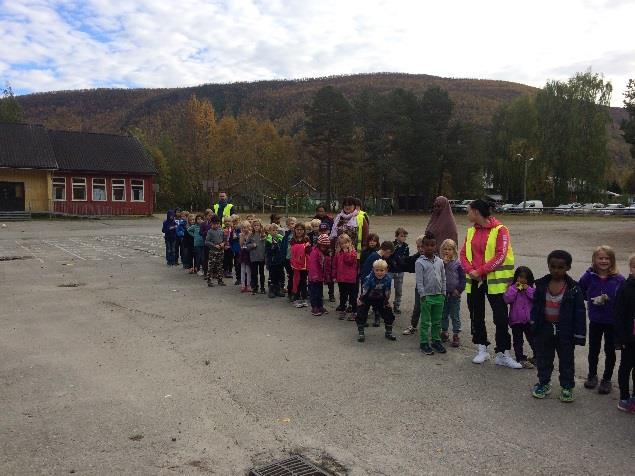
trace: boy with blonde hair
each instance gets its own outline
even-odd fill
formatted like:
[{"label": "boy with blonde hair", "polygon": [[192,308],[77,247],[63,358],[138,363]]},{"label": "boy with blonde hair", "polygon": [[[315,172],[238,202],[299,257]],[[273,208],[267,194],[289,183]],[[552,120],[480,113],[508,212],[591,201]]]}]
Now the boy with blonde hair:
[{"label": "boy with blonde hair", "polygon": [[392,341],[397,340],[392,331],[392,325],[395,318],[389,303],[391,292],[392,280],[388,274],[388,265],[386,261],[382,259],[377,259],[373,264],[372,271],[364,280],[362,287],[362,292],[357,302],[357,310],[356,321],[358,329],[358,342],[365,342],[365,334],[364,329],[367,325],[368,313],[371,307],[377,313],[384,319],[385,327],[385,338]]}]

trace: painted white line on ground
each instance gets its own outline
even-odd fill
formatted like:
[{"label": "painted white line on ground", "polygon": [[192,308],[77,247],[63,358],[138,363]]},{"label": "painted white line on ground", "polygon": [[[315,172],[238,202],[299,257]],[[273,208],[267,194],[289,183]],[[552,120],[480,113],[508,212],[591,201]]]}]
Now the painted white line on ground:
[{"label": "painted white line on ground", "polygon": [[85,258],[70,251],[54,243],[48,242],[50,241],[43,240],[43,242],[51,246],[54,246],[67,253],[80,259],[85,261],[86,260]]},{"label": "painted white line on ground", "polygon": [[[17,240],[15,240],[16,244],[17,244],[21,247],[28,252],[33,253],[34,250],[28,248],[23,245]],[[36,256],[33,256],[42,264],[44,264],[44,262],[40,257]]]}]

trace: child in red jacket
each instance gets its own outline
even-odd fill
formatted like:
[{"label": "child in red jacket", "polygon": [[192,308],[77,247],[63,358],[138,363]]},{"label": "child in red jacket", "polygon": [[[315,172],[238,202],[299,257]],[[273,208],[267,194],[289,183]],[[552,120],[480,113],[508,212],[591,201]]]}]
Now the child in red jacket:
[{"label": "child in red jacket", "polygon": [[317,246],[313,247],[309,259],[309,294],[311,302],[311,312],[313,316],[320,316],[328,313],[323,304],[323,284],[332,282],[332,259],[328,235],[322,233],[317,240]]},{"label": "child in red jacket", "polygon": [[352,239],[345,233],[338,237],[337,248],[333,263],[334,279],[338,284],[340,301],[339,306],[335,309],[338,311],[340,320],[344,320],[348,315],[348,321],[354,321],[357,310],[357,287],[356,282],[358,271],[358,265],[357,254],[352,245]]},{"label": "child in red jacket", "polygon": [[307,307],[307,283],[308,269],[309,265],[307,256],[310,252],[311,248],[306,232],[305,224],[297,223],[294,228],[292,238],[289,242],[290,252],[290,263],[293,273],[292,288],[291,292],[293,296],[292,301],[295,307],[299,308],[303,307]]}]

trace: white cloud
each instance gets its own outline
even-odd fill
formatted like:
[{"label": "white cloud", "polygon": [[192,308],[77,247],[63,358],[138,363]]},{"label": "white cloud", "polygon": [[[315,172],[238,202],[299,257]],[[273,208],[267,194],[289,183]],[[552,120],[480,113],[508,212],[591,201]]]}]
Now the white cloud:
[{"label": "white cloud", "polygon": [[614,83],[613,105],[621,105],[622,92],[635,67],[629,21],[635,17],[635,2],[616,0],[595,1],[585,0],[514,2],[499,0],[480,2],[458,0],[442,2],[359,0],[292,0],[164,1],[94,0],[80,1],[13,0],[0,2],[0,74],[19,91],[41,91],[125,84],[142,87],[162,87],[277,78],[293,78],[379,71],[392,71],[463,77],[502,79],[541,86],[549,79],[564,79],[590,67]]}]

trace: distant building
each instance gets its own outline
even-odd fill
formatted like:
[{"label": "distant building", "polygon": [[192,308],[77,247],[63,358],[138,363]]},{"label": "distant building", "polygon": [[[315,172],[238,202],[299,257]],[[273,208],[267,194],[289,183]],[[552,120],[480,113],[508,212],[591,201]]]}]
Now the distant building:
[{"label": "distant building", "polygon": [[80,132],[52,131],[38,125],[0,123],[0,211],[24,211],[32,213],[51,213],[86,216],[95,215],[147,215],[153,212],[152,178],[157,173],[152,160],[136,138],[129,136]]}]

